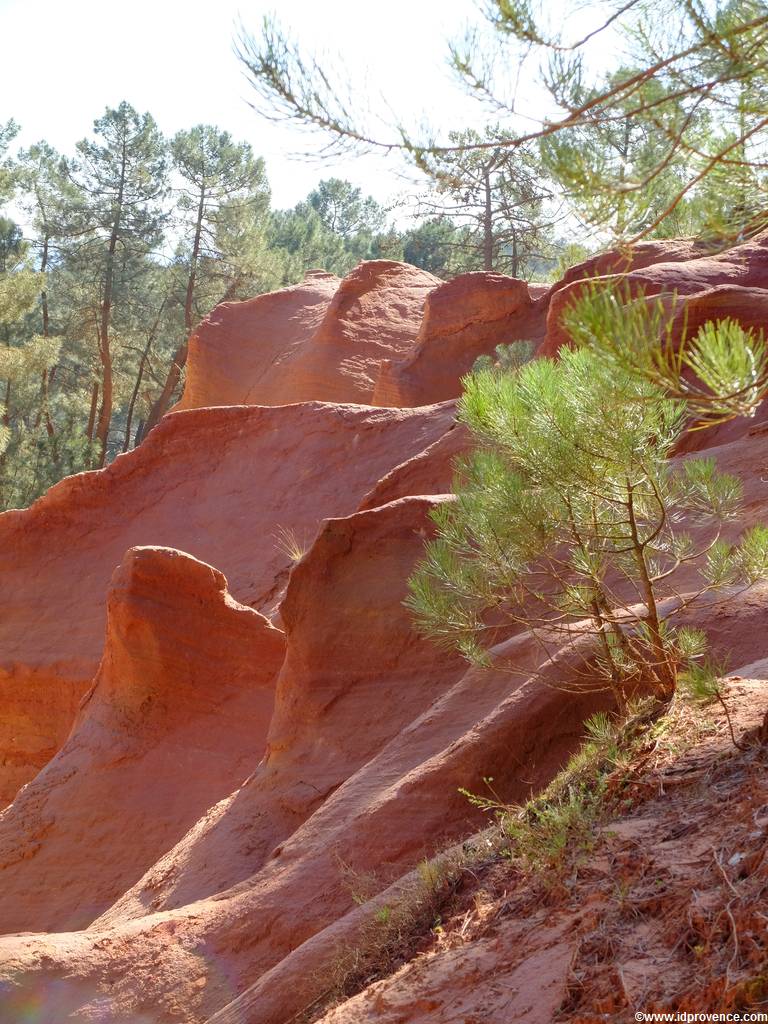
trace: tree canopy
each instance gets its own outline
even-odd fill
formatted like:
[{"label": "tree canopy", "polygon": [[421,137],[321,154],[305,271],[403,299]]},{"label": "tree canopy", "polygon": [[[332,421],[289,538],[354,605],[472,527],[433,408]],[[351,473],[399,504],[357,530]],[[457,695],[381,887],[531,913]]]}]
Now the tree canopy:
[{"label": "tree canopy", "polygon": [[[575,4],[553,7],[538,0],[491,0],[484,6],[485,26],[476,26],[450,45],[449,56],[454,72],[466,89],[499,120],[499,130],[493,139],[436,137],[434,130],[413,130],[400,118],[383,134],[342,99],[353,90],[316,59],[302,51],[273,18],[266,20],[259,36],[241,33],[238,53],[256,93],[258,109],[267,117],[289,119],[323,133],[326,151],[356,149],[403,153],[431,175],[439,176],[441,164],[460,155],[498,150],[522,152],[534,146],[592,225],[634,241],[659,231],[666,220],[684,215],[696,230],[709,223],[734,237],[761,224],[765,190],[768,66],[768,5],[762,0],[609,0],[586,8]],[[537,114],[527,104],[523,120],[517,85],[538,78],[553,110]],[[734,183],[722,200],[706,184],[713,173]],[[613,68],[605,72],[605,54],[616,54]]]},{"label": "tree canopy", "polygon": [[343,275],[364,258],[402,258],[404,233],[394,228],[389,211],[353,184],[339,179],[322,179],[293,210],[273,210],[264,161],[245,143],[213,125],[199,124],[165,139],[151,116],[124,102],[106,110],[71,155],[62,155],[43,141],[10,155],[18,129],[12,120],[0,127],[0,394],[3,400],[0,464],[0,508],[23,506],[63,475],[103,464],[139,442],[177,398],[182,386],[188,338],[196,323],[222,300],[247,297],[301,280],[306,270],[320,266]]},{"label": "tree canopy", "polygon": [[[472,433],[478,449],[459,464],[455,502],[440,506],[433,514],[439,530],[411,581],[410,605],[422,630],[437,641],[457,646],[469,659],[484,662],[491,647],[511,631],[529,630],[541,647],[543,665],[565,644],[589,636],[594,643],[582,669],[585,680],[603,679],[622,707],[633,688],[648,687],[662,700],[672,696],[680,669],[703,654],[704,637],[676,624],[677,616],[708,593],[724,586],[748,586],[768,575],[768,527],[747,529],[737,544],[723,540],[723,527],[740,512],[741,486],[739,479],[717,471],[714,459],[704,457],[676,463],[668,458],[685,428],[685,401],[668,398],[665,389],[603,359],[600,353],[585,346],[563,350],[558,360],[534,359],[515,369],[482,369],[466,378],[459,416]],[[688,584],[682,592],[680,580],[688,569]],[[690,582],[693,567],[699,579]]]}]

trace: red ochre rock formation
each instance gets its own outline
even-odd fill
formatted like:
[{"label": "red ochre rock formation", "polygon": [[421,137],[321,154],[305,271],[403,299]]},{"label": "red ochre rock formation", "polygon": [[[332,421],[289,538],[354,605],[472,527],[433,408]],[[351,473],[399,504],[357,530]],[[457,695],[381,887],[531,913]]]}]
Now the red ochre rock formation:
[{"label": "red ochre rock formation", "polygon": [[[406,578],[431,528],[427,514],[438,499],[411,496],[347,518],[327,521],[311,550],[293,571],[284,608],[288,650],[278,682],[275,713],[264,762],[231,798],[219,803],[139,884],[85,932],[0,938],[0,1019],[34,997],[41,1024],[89,1018],[97,1009],[105,1021],[201,1022],[239,996],[249,1008],[242,1020],[286,1021],[309,1000],[336,950],[333,933],[351,940],[361,918],[353,896],[356,876],[374,875],[374,887],[386,888],[441,843],[476,827],[482,820],[458,791],[459,785],[478,787],[489,772],[499,772],[504,796],[521,798],[550,778],[578,742],[582,717],[604,701],[604,695],[584,693],[565,702],[552,680],[569,679],[567,658],[542,679],[500,671],[465,670],[453,655],[441,655],[414,634],[402,605]],[[541,655],[537,644],[526,635],[510,640],[502,652],[522,671],[536,669]]]},{"label": "red ochre rock formation", "polygon": [[466,273],[446,283],[408,264],[381,260],[362,263],[342,280],[312,271],[302,284],[243,302],[221,304],[202,322],[190,340],[186,386],[177,410],[216,405],[251,404],[274,405],[305,401],[364,402],[378,406],[409,407],[439,402],[460,395],[460,381],[479,355],[492,354],[496,346],[520,340],[543,341],[550,288],[489,272]]},{"label": "red ochre rock formation", "polygon": [[[375,509],[325,522],[313,546],[292,571],[281,613],[289,643],[278,681],[274,716],[268,737],[265,760],[232,799],[223,803],[149,874],[143,882],[103,919],[110,922],[150,909],[169,909],[230,887],[262,869],[272,853],[308,816],[464,674],[467,665],[456,655],[436,650],[433,644],[415,635],[404,603],[405,583],[433,528],[427,514],[439,499],[407,497]],[[365,623],[365,642],[361,644],[361,623]]]},{"label": "red ochre rock formation", "polygon": [[114,575],[109,593],[105,650],[93,688],[84,699],[75,726],[61,750],[0,816],[0,932],[68,930],[86,926],[117,898],[215,803],[239,784],[262,754],[273,710],[275,681],[285,650],[284,634],[257,612],[231,599],[222,573],[182,552],[164,548],[130,548]]},{"label": "red ochre rock formation", "polygon": [[403,357],[412,347],[420,326],[426,295],[440,283],[433,275],[402,262],[379,260],[362,263],[342,280],[313,271],[300,285],[238,303],[223,303],[199,326],[190,342],[187,382],[179,408],[241,404],[276,405],[307,401],[370,403],[382,360]]},{"label": "red ochre rock formation", "polygon": [[436,288],[427,296],[422,323],[412,351],[403,360],[383,362],[373,399],[375,405],[410,406],[457,397],[460,393],[460,378],[469,371],[478,356],[492,353],[497,345],[528,339],[538,344],[543,341],[548,293],[534,301],[525,282],[499,274],[477,272],[462,275]]},{"label": "red ochre rock formation", "polygon": [[[456,789],[461,785],[479,786],[484,774],[505,781],[503,796],[518,800],[547,780],[578,741],[582,717],[600,705],[595,694],[564,698],[560,686],[569,686],[568,663],[560,661],[547,677],[510,678],[509,671],[469,672],[336,790],[294,833],[277,845],[263,867],[234,885],[171,910],[160,910],[131,921],[129,904],[79,934],[9,936],[0,940],[0,1013],[11,1015],[26,1004],[35,1006],[40,1024],[91,1020],[97,1011],[110,1024],[132,1024],[137,1020],[160,1024],[251,1024],[286,1024],[322,994],[341,951],[352,947],[380,906],[393,906],[409,878],[402,873],[431,851],[432,843],[471,831],[480,824]],[[755,629],[765,613],[765,594],[754,614],[736,598],[730,608],[743,626],[735,654],[740,657],[742,643],[753,649]],[[511,659],[518,670],[534,664],[537,651],[526,635],[511,640],[499,653]],[[362,878],[374,894],[360,907],[353,897]],[[188,867],[180,854],[175,868],[181,876]]]},{"label": "red ochre rock formation", "polygon": [[411,265],[378,259],[361,264],[343,279],[309,347],[301,359],[295,358],[289,372],[296,377],[292,400],[354,401],[371,403],[382,360],[400,358],[412,349],[421,323],[426,297],[440,282],[438,278]]},{"label": "red ochre rock formation", "polygon": [[[566,651],[541,674],[539,645],[523,632],[497,649],[497,669],[465,671],[413,635],[401,606],[405,577],[431,527],[427,512],[441,498],[407,497],[324,525],[310,551],[293,570],[284,604],[287,645],[264,761],[235,793],[210,809],[184,838],[86,931],[53,935],[20,935],[0,939],[0,1019],[34,1004],[41,1024],[92,1019],[97,1012],[114,1024],[155,1023],[284,1024],[317,997],[340,949],[353,943],[379,904],[392,904],[403,876],[432,850],[475,829],[482,821],[457,790],[461,785],[476,790],[491,773],[503,798],[518,800],[546,782],[578,743],[583,718],[606,699],[600,693],[571,693],[573,652]],[[691,621],[711,627],[713,650],[743,662],[768,653],[763,623],[768,590],[763,588],[702,608]],[[766,498],[753,470],[768,457],[768,438],[750,438],[717,450],[721,466],[747,478],[747,525],[765,515]],[[368,879],[373,897],[361,908],[354,899],[360,879]]]},{"label": "red ochre rock formation", "polygon": [[[499,645],[492,669],[470,669],[418,637],[402,604],[408,574],[431,531],[430,509],[447,498],[453,459],[469,442],[449,403],[411,410],[308,403],[287,406],[190,409],[167,416],[141,447],[102,472],[66,480],[29,510],[0,516],[4,613],[0,620],[3,782],[9,793],[60,747],[101,651],[108,579],[129,548],[110,598],[107,646],[96,682],[61,750],[0,817],[0,849],[7,885],[0,897],[0,930],[26,930],[0,938],[0,1021],[57,1024],[98,1020],[117,1024],[287,1024],[322,994],[340,953],[365,933],[376,910],[396,902],[420,860],[448,842],[461,841],[485,822],[458,789],[479,790],[489,773],[503,799],[520,800],[549,780],[581,739],[583,718],[607,700],[601,692],[570,692],[578,648],[566,648],[542,670],[540,645],[523,632]],[[586,272],[578,267],[548,293],[491,275],[472,275],[446,286],[399,263],[364,264],[341,283],[316,275],[295,290],[220,308],[192,345],[188,403],[295,401],[351,394],[370,403],[382,361],[407,402],[450,392],[474,358],[513,338],[542,337],[546,308]],[[467,964],[446,953],[431,978],[380,986],[388,1019],[409,1019],[409,992],[424,998],[423,1020],[452,1020],[495,1005],[487,971],[522,991],[508,1021],[550,1019],[572,951],[569,935],[542,931],[527,952],[524,974],[504,954],[512,935],[475,947]],[[630,257],[637,280],[686,297],[691,325],[724,308],[751,326],[764,326],[765,244],[759,239],[719,256],[705,256],[689,242],[652,243]],[[768,655],[767,587],[694,606],[689,621],[707,627],[713,652],[746,663]],[[768,434],[760,428],[712,451],[722,467],[745,482],[746,513],[728,534],[767,517]],[[365,1020],[360,999],[330,1015],[330,1020]],[[621,253],[591,262],[598,273],[619,272]],[[468,998],[451,1008],[441,994],[446,978]],[[541,994],[540,1017],[526,1016],[525,992]],[[233,351],[251,338],[255,351]],[[134,545],[168,545],[184,553]]]},{"label": "red ochre rock formation", "polygon": [[0,798],[8,799],[53,755],[69,733],[78,701],[94,676],[103,644],[106,592],[112,572],[129,547],[151,544],[179,548],[225,572],[234,598],[271,616],[279,603],[292,562],[286,533],[306,548],[324,517],[353,513],[363,498],[391,469],[435,443],[454,423],[451,405],[413,410],[387,410],[307,403],[274,408],[244,407],[193,410],[167,416],[139,448],[119,458],[105,470],[64,479],[28,510],[7,512],[0,516],[0,688]]},{"label": "red ochre rock formation", "polygon": [[[762,289],[768,286],[768,231],[754,239],[715,255],[704,255],[692,243],[676,241],[652,243],[652,248],[635,259],[614,253],[587,262],[571,269],[561,283],[552,290],[547,316],[546,338],[538,353],[542,355],[555,355],[559,348],[569,340],[561,321],[563,311],[583,289],[585,280],[621,274],[633,290],[640,290],[647,295],[676,294],[681,297],[681,306],[702,304],[712,310],[712,316],[722,318],[745,311],[740,289]],[[704,296],[713,290],[715,294],[711,301]],[[728,312],[732,304],[735,314]],[[722,290],[727,285],[731,293]]]},{"label": "red ochre rock formation", "polygon": [[[630,253],[608,253],[571,269],[560,283],[553,288],[548,301],[546,338],[538,350],[539,355],[555,356],[561,346],[570,342],[562,322],[563,312],[582,291],[586,280],[621,274],[632,292],[663,297],[672,313],[671,334],[674,344],[693,337],[705,322],[731,319],[756,332],[766,332],[768,323],[768,231],[751,240],[714,255],[702,253],[702,246],[683,240],[649,243]],[[753,419],[738,418],[709,428],[689,432],[682,440],[679,451],[696,451],[725,444],[745,435],[768,416],[768,406],[764,403]]]},{"label": "red ochre rock formation", "polygon": [[183,395],[175,410],[214,406],[248,404],[273,405],[284,403],[275,399],[276,390],[285,391],[283,364],[308,343],[321,322],[340,283],[339,278],[321,271],[311,271],[300,284],[240,302],[222,302],[202,321],[190,338]]},{"label": "red ochre rock formation", "polygon": [[455,464],[457,457],[467,452],[471,445],[469,433],[463,425],[457,423],[452,429],[447,431],[430,446],[397,466],[384,476],[364,498],[360,506],[360,511],[372,509],[402,497],[414,494],[444,493],[450,491],[455,475]]},{"label": "red ochre rock formation", "polygon": [[[707,316],[734,316],[748,326],[764,324],[761,294],[756,311],[752,299],[768,281],[768,233],[723,252],[711,255],[702,244],[687,240],[658,241],[604,253],[570,269],[561,281],[549,288],[486,272],[464,274],[446,283],[408,264],[379,260],[361,264],[342,280],[312,271],[302,284],[244,302],[221,304],[200,326],[191,339],[186,388],[178,409],[223,404],[278,404],[313,400],[370,403],[378,406],[411,407],[458,397],[461,379],[479,355],[492,354],[496,346],[526,339],[539,344],[539,354],[553,355],[568,339],[560,318],[586,280],[621,275],[648,295],[679,293],[681,314],[688,307],[691,326]],[[705,443],[721,443],[738,435],[733,430]]]}]

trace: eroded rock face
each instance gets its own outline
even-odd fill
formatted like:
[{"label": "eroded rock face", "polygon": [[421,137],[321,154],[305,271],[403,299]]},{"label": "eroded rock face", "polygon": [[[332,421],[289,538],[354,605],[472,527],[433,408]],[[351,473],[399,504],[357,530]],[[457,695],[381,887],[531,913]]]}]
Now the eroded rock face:
[{"label": "eroded rock face", "polygon": [[708,305],[715,316],[727,317],[731,307],[737,317],[745,309],[741,289],[765,288],[768,284],[768,231],[751,241],[714,255],[703,255],[692,243],[679,241],[648,243],[653,246],[639,258],[611,253],[571,269],[561,283],[553,290],[547,314],[546,338],[540,349],[540,355],[555,355],[559,348],[569,340],[561,321],[563,311],[583,289],[585,280],[621,274],[631,290],[651,296],[675,294],[682,298],[681,309],[692,304],[694,319],[697,304],[702,310]]},{"label": "eroded rock face", "polygon": [[411,350],[420,327],[426,295],[440,283],[439,279],[413,266],[393,261],[379,260],[362,263],[342,280],[319,272],[309,274],[303,284],[243,302],[221,304],[200,326],[191,339],[185,392],[178,408],[241,404],[277,405],[308,401],[371,403],[382,360],[401,357]]},{"label": "eroded rock face", "polygon": [[[579,940],[565,925],[555,926],[542,922],[533,935],[526,935],[523,949],[520,926],[503,920],[494,935],[463,948],[445,951],[410,963],[392,977],[377,983],[323,1015],[319,1024],[423,1024],[461,1024],[478,1019],[491,1024],[551,1024],[567,995],[569,971]],[[212,1019],[211,1024],[244,1024],[245,1020],[221,1015]]]},{"label": "eroded rock face", "polygon": [[342,280],[313,271],[302,284],[240,303],[224,303],[215,309],[191,337],[185,392],[177,409],[212,405],[255,404],[275,405],[304,401],[360,402],[385,407],[413,407],[458,397],[461,389],[460,381],[479,355],[492,354],[496,346],[520,340],[543,341],[550,289],[491,272],[466,273],[446,283],[409,264],[380,260],[362,263]]},{"label": "eroded rock face", "polygon": [[299,352],[309,343],[322,320],[341,280],[333,275],[318,271],[309,273],[301,284],[240,302],[220,303],[197,328],[190,339],[183,396],[175,408],[179,410],[211,406],[250,404],[267,405],[284,404],[274,400],[276,387],[285,395],[283,364]]},{"label": "eroded rock face", "polygon": [[457,423],[426,449],[395,467],[380,480],[364,498],[359,511],[368,510],[412,494],[446,494],[451,492],[455,474],[455,464],[458,457],[467,453],[471,446],[470,434],[463,425]]},{"label": "eroded rock face", "polygon": [[373,395],[382,360],[401,358],[413,349],[420,326],[427,296],[441,282],[431,274],[407,264],[383,260],[363,262],[345,278],[337,291],[305,357],[295,365],[297,400],[309,400],[312,396],[331,401],[354,401],[374,404]]},{"label": "eroded rock face", "polygon": [[64,747],[0,816],[0,931],[62,931],[85,927],[122,893],[210,808],[246,776],[263,753],[273,710],[275,680],[284,656],[284,635],[261,614],[231,599],[221,572],[179,551],[165,548],[132,547],[114,574],[108,598],[106,645],[99,671]]},{"label": "eroded rock face", "polygon": [[[522,800],[549,780],[582,739],[584,717],[607,704],[605,693],[581,685],[586,653],[578,639],[545,665],[539,641],[522,631],[498,645],[491,669],[471,668],[417,636],[403,602],[407,578],[433,528],[430,511],[448,499],[453,459],[469,445],[451,404],[401,409],[305,403],[278,407],[194,408],[167,416],[141,448],[102,472],[65,480],[30,510],[0,516],[0,653],[8,714],[0,720],[0,747],[7,793],[65,744],[0,818],[0,931],[37,930],[0,938],[0,1020],[56,1024],[98,1020],[115,1024],[289,1024],[324,991],[340,950],[352,946],[381,906],[391,905],[424,857],[486,824],[458,789],[481,790],[488,775],[503,800]],[[219,309],[193,345],[188,404],[348,396],[370,403],[383,362],[403,404],[453,392],[474,357],[516,337],[540,337],[551,294],[557,301],[585,270],[577,268],[549,293],[492,275],[471,275],[445,286],[403,264],[367,263],[342,282],[315,275],[296,289]],[[414,992],[424,1021],[461,1020],[478,1002],[497,1012],[487,972],[540,997],[541,1018],[527,1016],[526,997],[512,1002],[513,1020],[549,1019],[570,960],[570,935],[540,933],[521,973],[506,955],[515,937],[501,932],[492,949],[481,943],[466,964],[446,954],[427,978],[409,974],[380,986],[381,1013],[368,1018],[364,999],[333,1012],[330,1021],[411,1018]],[[764,324],[764,243],[758,241],[718,257],[706,257],[690,243],[653,243],[630,256],[632,272],[664,293],[679,279],[691,326],[726,308],[750,327]],[[768,655],[768,587],[693,604],[686,621],[707,628],[713,652],[745,663]],[[720,466],[745,481],[745,513],[726,535],[768,518],[768,433],[756,432],[713,450]],[[109,599],[107,643],[96,680],[65,743],[74,708],[101,656],[108,577],[120,562]],[[601,274],[624,269],[611,254],[591,263]],[[252,349],[235,352],[246,321]],[[446,978],[467,1001],[446,998]],[[546,970],[553,984],[535,989]]]},{"label": "eroded rock face", "polygon": [[[319,997],[341,949],[352,947],[379,905],[392,905],[399,891],[396,879],[425,855],[424,837],[439,843],[475,830],[481,823],[457,791],[459,784],[477,788],[490,770],[504,785],[504,798],[520,799],[546,781],[580,740],[582,717],[600,706],[595,695],[564,699],[560,686],[570,686],[567,660],[559,662],[548,677],[520,679],[510,687],[510,672],[468,673],[341,786],[281,845],[257,873],[216,896],[130,920],[105,917],[88,931],[54,936],[37,935],[0,937],[0,1012],[11,1016],[34,997],[41,1024],[91,1020],[97,1012],[113,1024],[147,1020],[153,1024],[248,1024],[284,1024]],[[742,640],[753,646],[756,626],[765,609],[765,594],[756,619],[737,597],[730,607],[743,628],[735,654],[740,658]],[[535,644],[520,636],[502,651],[519,670],[534,662]],[[358,907],[353,895],[364,883],[373,897]],[[179,856],[177,871],[183,875],[187,865]]]},{"label": "eroded rock face", "polygon": [[[526,635],[511,640],[499,656],[513,659],[517,672],[467,670],[453,656],[440,654],[414,635],[401,604],[407,573],[421,553],[423,534],[431,529],[427,513],[438,499],[412,497],[326,524],[306,558],[294,570],[284,610],[289,652],[278,682],[279,693],[265,761],[233,797],[218,804],[130,892],[85,932],[50,937],[34,936],[0,939],[0,1014],[11,1011],[31,984],[41,995],[41,1021],[86,1019],[97,1010],[109,1021],[202,1022],[238,997],[237,1020],[286,1021],[317,995],[315,988],[336,952],[335,937],[352,942],[361,914],[355,900],[361,878],[373,892],[386,888],[436,847],[481,825],[484,820],[458,791],[459,785],[479,789],[484,776],[498,772],[504,797],[521,798],[551,777],[579,741],[582,716],[604,704],[604,694],[586,693],[565,703],[553,680],[570,680],[568,659],[554,666],[548,678],[525,677],[542,658],[538,644]],[[2,983],[14,977],[21,987],[4,991]],[[111,983],[130,972],[130,985]]]},{"label": "eroded rock face", "polygon": [[427,296],[422,323],[412,352],[399,361],[390,360],[383,363],[374,395],[376,405],[409,406],[458,397],[461,390],[460,378],[470,371],[478,356],[493,353],[496,346],[522,340],[540,343],[544,336],[547,298],[533,299],[527,283],[499,274],[477,272],[462,275],[436,288]]},{"label": "eroded rock face", "polygon": [[[119,904],[104,916],[104,924],[153,909],[172,909],[230,887],[263,869],[270,856],[313,812],[465,672],[466,665],[457,655],[440,651],[413,633],[410,616],[403,604],[408,577],[433,527],[427,515],[440,499],[409,497],[348,518],[327,520],[308,554],[294,567],[280,615],[290,644],[278,681],[275,711],[269,732],[265,759],[238,792],[214,811]],[[366,623],[364,644],[360,632],[361,620]]]},{"label": "eroded rock face", "polygon": [[[764,332],[768,321],[768,231],[752,240],[715,255],[702,252],[702,246],[688,241],[675,240],[646,244],[629,253],[608,253],[571,269],[560,283],[553,288],[548,304],[546,336],[539,350],[539,355],[554,356],[562,345],[570,343],[562,322],[563,314],[583,290],[587,280],[620,274],[631,293],[659,297],[670,312],[671,342],[678,345],[683,339],[691,339],[705,322],[731,319],[756,332]],[[745,435],[768,416],[765,402],[754,419],[738,418],[706,429],[687,432],[678,451],[698,451],[730,442]]]},{"label": "eroded rock face", "polygon": [[225,572],[234,598],[271,616],[280,602],[292,561],[291,546],[308,547],[325,516],[351,514],[374,485],[394,467],[433,444],[453,425],[452,406],[415,410],[382,410],[308,403],[278,408],[244,407],[193,410],[167,416],[141,446],[103,470],[62,480],[29,509],[0,515],[0,685],[4,713],[0,720],[0,797],[10,798],[52,755],[68,734],[78,702],[93,678],[100,659],[104,633],[106,592],[112,572],[130,546],[153,544],[179,548]]}]

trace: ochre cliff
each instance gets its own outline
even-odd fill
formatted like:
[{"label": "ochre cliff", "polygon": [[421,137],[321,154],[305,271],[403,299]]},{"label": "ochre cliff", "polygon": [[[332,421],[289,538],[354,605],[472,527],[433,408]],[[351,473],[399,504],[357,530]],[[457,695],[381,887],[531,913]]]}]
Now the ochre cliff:
[{"label": "ochre cliff", "polygon": [[300,354],[311,340],[326,312],[341,280],[323,272],[310,272],[301,284],[256,297],[247,301],[222,303],[200,324],[190,339],[184,391],[176,410],[203,407],[248,404],[282,404],[272,400],[272,388],[285,388],[283,365],[296,353]]},{"label": "ochre cliff", "polygon": [[225,572],[234,598],[273,617],[288,576],[291,542],[309,546],[323,517],[352,513],[369,490],[395,466],[428,447],[452,427],[451,406],[417,410],[379,410],[308,403],[292,406],[203,409],[169,415],[137,450],[118,458],[107,470],[71,477],[59,483],[29,509],[0,515],[0,571],[5,581],[0,597],[0,699],[5,710],[0,722],[0,800],[7,799],[49,759],[68,734],[78,701],[94,677],[103,645],[106,595],[111,573],[129,547],[158,544],[183,550]]},{"label": "ochre cliff", "polygon": [[[116,899],[214,803],[230,792],[263,753],[274,706],[274,681],[284,656],[284,634],[257,612],[232,600],[222,573],[186,554],[168,548],[131,547],[113,577],[107,600],[107,627],[104,654],[93,687],[84,698],[71,734],[59,752],[0,815],[0,918],[4,931],[63,930],[86,926]],[[82,843],[87,835],[87,857]]]},{"label": "ochre cliff", "polygon": [[[312,401],[391,404],[371,401],[382,360],[403,357],[411,350],[420,326],[426,297],[440,283],[437,278],[408,264],[379,260],[361,264],[341,281],[331,275],[311,271],[302,284],[244,302],[221,304],[200,326],[191,338],[185,391],[177,408],[242,404],[275,405]],[[423,401],[393,404],[430,404]]]},{"label": "ochre cliff", "polygon": [[[539,643],[525,631],[501,639],[489,669],[474,668],[417,636],[403,603],[408,576],[433,530],[431,510],[450,499],[453,462],[469,441],[453,418],[462,375],[498,345],[533,339],[547,353],[566,341],[559,318],[565,305],[587,277],[623,272],[651,293],[679,292],[688,309],[688,328],[726,314],[756,328],[768,327],[768,240],[759,239],[716,256],[688,242],[655,243],[591,260],[549,290],[493,274],[466,274],[446,284],[413,267],[388,261],[364,263],[342,281],[317,271],[293,288],[216,308],[192,336],[184,398],[139,447],[104,470],[64,480],[29,509],[0,515],[0,798],[10,802],[0,816],[0,1022],[44,1024],[290,1024],[322,995],[335,963],[434,851],[477,832],[486,819],[458,790],[479,790],[490,775],[502,799],[520,800],[546,784],[580,742],[585,716],[609,705],[605,692],[574,684],[579,649],[565,647],[544,673]],[[331,1020],[444,1020],[441,990],[459,992],[462,1020],[482,1019],[483,1005],[493,1006],[488,970],[514,988],[522,979],[548,1014],[559,1004],[573,951],[567,930],[556,922],[530,940],[524,965],[512,956],[516,933],[507,929],[459,962],[446,951],[427,980],[413,968],[327,1016]],[[690,621],[708,626],[714,652],[744,664],[768,656],[765,587],[702,605]],[[768,518],[768,432],[745,420],[705,436],[719,464],[745,481],[746,512],[734,529]],[[533,1019],[513,1000],[504,1024]],[[410,991],[423,1000],[422,1010],[407,1009]]]},{"label": "ochre cliff", "polygon": [[492,353],[496,345],[525,340],[541,343],[544,335],[547,305],[546,292],[535,300],[527,283],[498,274],[477,272],[462,275],[436,288],[427,296],[420,328],[412,350],[404,359],[383,362],[373,397],[375,405],[411,406],[457,397],[459,390],[458,382],[462,375],[469,372],[477,356]]}]

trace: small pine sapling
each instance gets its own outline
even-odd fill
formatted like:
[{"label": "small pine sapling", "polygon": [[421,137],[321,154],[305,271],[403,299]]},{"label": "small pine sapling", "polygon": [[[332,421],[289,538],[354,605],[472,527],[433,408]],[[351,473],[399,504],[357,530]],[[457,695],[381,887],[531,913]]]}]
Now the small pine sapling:
[{"label": "small pine sapling", "polygon": [[686,402],[667,396],[660,384],[587,347],[562,351],[559,360],[537,359],[510,373],[486,368],[467,377],[459,415],[476,440],[476,450],[458,466],[455,501],[434,510],[438,533],[410,580],[409,604],[424,635],[459,649],[471,662],[488,663],[490,649],[499,637],[524,628],[541,644],[544,665],[565,645],[587,635],[593,639],[581,673],[594,684],[596,676],[610,687],[621,709],[632,690],[649,690],[664,702],[673,695],[681,668],[704,656],[705,638],[701,632],[676,624],[680,613],[704,595],[724,587],[748,586],[768,575],[768,529],[759,525],[745,532],[736,544],[724,539],[723,531],[739,514],[743,488],[736,477],[718,471],[712,458],[669,459],[685,425]]}]

